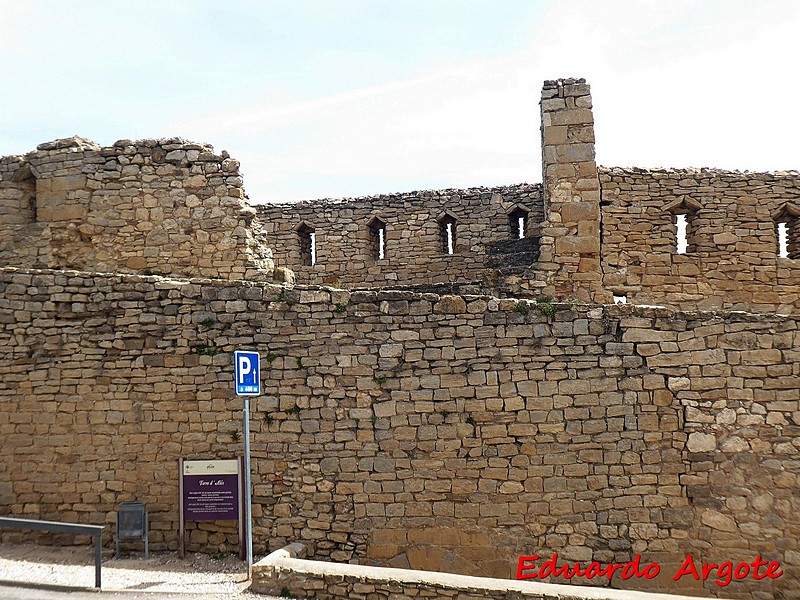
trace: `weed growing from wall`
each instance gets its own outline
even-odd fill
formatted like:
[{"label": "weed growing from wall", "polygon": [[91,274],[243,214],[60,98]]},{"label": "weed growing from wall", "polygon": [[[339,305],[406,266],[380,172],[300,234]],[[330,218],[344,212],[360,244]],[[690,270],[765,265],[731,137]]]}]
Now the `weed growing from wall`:
[{"label": "weed growing from wall", "polygon": [[557,310],[557,306],[553,303],[553,299],[548,296],[543,295],[536,298],[537,307],[541,315],[549,317],[553,316]]}]

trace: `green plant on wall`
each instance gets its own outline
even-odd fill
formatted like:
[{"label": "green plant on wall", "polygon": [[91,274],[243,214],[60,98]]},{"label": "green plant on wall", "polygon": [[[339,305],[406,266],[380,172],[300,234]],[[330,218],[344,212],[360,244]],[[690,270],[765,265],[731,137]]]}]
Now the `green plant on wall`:
[{"label": "green plant on wall", "polygon": [[215,329],[222,331],[229,329],[231,325],[228,323],[222,323],[218,322],[213,318],[209,317],[204,319],[198,323],[198,329],[200,333],[204,333],[209,331]]},{"label": "green plant on wall", "polygon": [[553,299],[548,296],[543,295],[536,298],[536,301],[539,312],[544,316],[550,317],[554,315],[557,308],[555,304],[553,304]]},{"label": "green plant on wall", "polygon": [[219,352],[216,347],[210,345],[204,344],[199,344],[192,347],[192,351],[198,355],[211,356],[215,356]]},{"label": "green plant on wall", "polygon": [[527,315],[529,312],[529,307],[527,303],[521,302],[517,302],[513,308],[514,312],[519,313],[517,314]]},{"label": "green plant on wall", "polygon": [[216,320],[210,317],[199,322],[199,328],[204,332],[209,330],[213,328],[216,324]]}]

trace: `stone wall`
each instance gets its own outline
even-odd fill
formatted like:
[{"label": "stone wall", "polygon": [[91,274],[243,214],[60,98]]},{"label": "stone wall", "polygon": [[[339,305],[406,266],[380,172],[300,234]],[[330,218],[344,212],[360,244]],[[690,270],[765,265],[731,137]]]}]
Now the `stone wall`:
[{"label": "stone wall", "polygon": [[[800,178],[797,173],[751,173],[685,169],[651,170],[613,168],[601,170],[603,229],[603,284],[617,295],[627,295],[629,302],[749,310],[790,312],[800,305],[800,260],[778,257],[777,221],[796,222],[792,205],[800,202]],[[686,254],[677,254],[677,214],[685,214],[688,222],[688,248]]]},{"label": "stone wall", "polygon": [[[474,285],[480,290],[496,288],[499,272],[521,275],[538,259],[538,226],[542,220],[541,185],[522,184],[504,187],[414,192],[365,198],[262,205],[257,210],[267,232],[266,243],[273,251],[276,265],[292,268],[299,283],[338,283],[349,287],[438,286],[443,284]],[[379,258],[374,224],[385,223],[385,258]],[[518,240],[518,218],[516,211],[523,211],[527,216],[527,239]],[[311,264],[311,254],[302,246],[308,243],[308,231],[315,233],[315,264]],[[448,253],[446,225],[452,219],[454,236],[452,254]]]},{"label": "stone wall", "polygon": [[[108,149],[77,137],[45,144],[26,156],[0,158],[0,265],[264,280],[272,277],[273,261],[295,273],[279,272],[283,281],[360,288],[416,288],[422,291],[493,294],[498,296],[567,298],[610,303],[612,295],[625,296],[628,302],[699,308],[791,312],[800,304],[800,177],[797,172],[756,174],[709,170],[598,169],[595,162],[592,99],[588,85],[582,78],[545,81],[541,98],[543,184],[417,192],[352,199],[248,206],[237,161],[213,153],[213,148],[176,139],[118,142]],[[689,221],[688,253],[677,254],[676,224],[679,214]],[[788,258],[778,257],[778,223],[787,228]],[[523,239],[518,234],[520,215],[525,219]]]},{"label": "stone wall", "polygon": [[41,145],[28,155],[0,158],[0,265],[55,268],[78,268],[103,272],[135,272],[228,278],[268,278],[273,268],[269,249],[259,240],[260,228],[253,209],[246,204],[238,161],[215,154],[211,146],[171,139],[138,141],[122,140],[107,148],[81,138],[70,138]]},{"label": "stone wall", "polygon": [[[111,524],[119,501],[138,500],[149,504],[154,549],[177,545],[177,458],[229,457],[241,452],[241,403],[232,396],[232,350],[256,347],[262,354],[264,394],[252,403],[255,540],[257,553],[301,539],[316,558],[504,577],[513,576],[519,555],[556,552],[566,561],[626,562],[637,552],[672,569],[688,552],[703,560],[753,560],[756,554],[782,562],[786,575],[778,580],[736,582],[723,589],[708,581],[704,593],[778,598],[797,592],[800,447],[800,337],[795,319],[730,313],[689,313],[629,306],[546,305],[485,297],[278,287],[204,280],[178,282],[152,277],[3,270],[0,276],[0,510],[4,514]],[[235,527],[226,523],[196,526],[189,537],[189,549],[235,549]]]}]

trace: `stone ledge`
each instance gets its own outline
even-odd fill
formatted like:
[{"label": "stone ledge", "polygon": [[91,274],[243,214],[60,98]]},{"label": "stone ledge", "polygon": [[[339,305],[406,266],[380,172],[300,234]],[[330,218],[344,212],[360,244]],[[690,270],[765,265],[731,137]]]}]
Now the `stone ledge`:
[{"label": "stone ledge", "polygon": [[435,594],[457,599],[480,598],[532,598],[546,600],[576,599],[601,600],[690,600],[690,596],[643,592],[584,586],[565,585],[470,576],[438,572],[336,563],[295,558],[305,553],[303,544],[294,543],[272,553],[254,565],[251,591],[266,594],[290,593],[301,597],[305,594],[319,599],[341,597],[342,590],[355,593],[357,597],[381,598],[430,597]]},{"label": "stone ledge", "polygon": [[[262,291],[259,299],[269,302],[287,302],[289,306],[338,303],[355,305],[364,304],[378,304],[383,301],[424,301],[436,303],[445,298],[462,298],[466,304],[480,300],[488,304],[480,312],[519,312],[518,304],[526,304],[533,317],[537,316],[540,304],[528,298],[500,297],[483,294],[441,294],[409,289],[367,289],[355,290],[315,285],[282,285],[276,282],[231,279],[150,275],[83,271],[68,269],[37,269],[25,267],[1,266],[0,271],[0,282],[11,282],[18,278],[40,277],[39,285],[65,285],[64,278],[73,286],[86,286],[88,282],[79,280],[103,280],[102,285],[138,284],[151,285],[156,289],[191,289],[193,295],[199,294],[202,289],[217,290],[236,288],[244,292],[257,288]],[[590,318],[652,318],[685,319],[693,321],[722,321],[742,323],[785,323],[787,316],[773,312],[741,311],[722,308],[710,310],[691,309],[687,310],[664,306],[643,304],[613,304],[552,301],[557,313],[551,318],[555,321],[565,320],[558,315],[565,311],[587,312]]]}]

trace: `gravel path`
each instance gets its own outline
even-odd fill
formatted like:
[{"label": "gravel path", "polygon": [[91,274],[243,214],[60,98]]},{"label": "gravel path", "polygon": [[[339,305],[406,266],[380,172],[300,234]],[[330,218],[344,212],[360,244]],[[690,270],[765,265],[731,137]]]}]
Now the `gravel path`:
[{"label": "gravel path", "polygon": [[94,560],[93,547],[53,547],[28,544],[0,544],[0,598],[77,598],[81,596],[78,591],[82,588],[92,599],[108,595],[123,598],[145,598],[161,600],[174,597],[183,598],[235,598],[245,600],[269,600],[266,596],[247,593],[246,566],[236,557],[215,558],[199,554],[188,554],[185,560],[178,558],[177,553],[150,553],[149,560],[143,560],[143,553],[123,554],[120,559],[104,558],[102,568],[102,595],[85,590],[94,586]]}]

